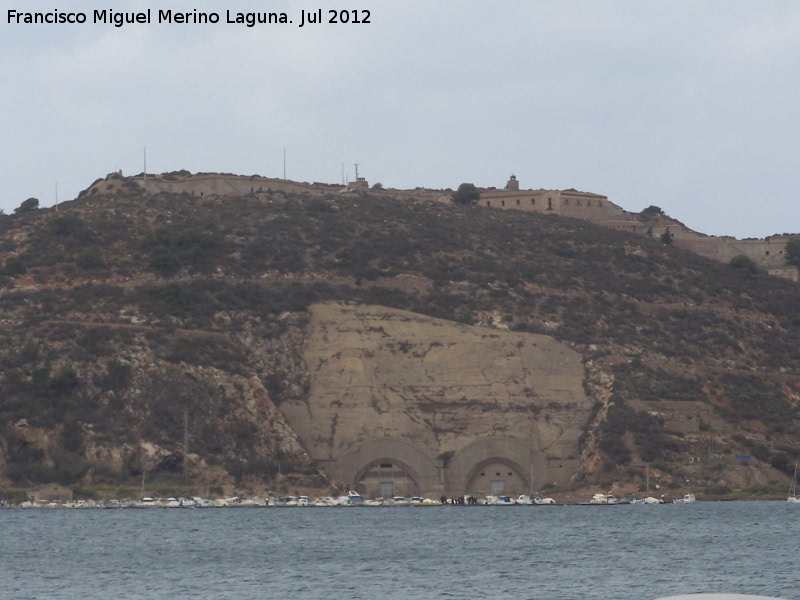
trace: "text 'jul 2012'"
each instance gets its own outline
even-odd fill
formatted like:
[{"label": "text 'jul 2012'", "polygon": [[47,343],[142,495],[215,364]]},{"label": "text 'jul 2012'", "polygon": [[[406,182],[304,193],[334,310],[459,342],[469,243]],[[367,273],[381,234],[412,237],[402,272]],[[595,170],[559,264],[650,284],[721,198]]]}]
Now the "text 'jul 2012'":
[{"label": "text 'jul 2012'", "polygon": [[118,11],[106,9],[87,12],[70,12],[55,10],[44,12],[32,12],[7,9],[7,23],[21,25],[56,25],[109,24],[119,28],[127,25],[144,24],[168,24],[201,25],[232,24],[253,27],[257,25],[278,24],[295,24],[299,27],[321,24],[369,24],[373,21],[371,11],[364,9],[325,9],[301,10],[299,15],[293,17],[285,12],[239,12],[228,10],[223,12],[185,11],[150,9],[136,12]]}]

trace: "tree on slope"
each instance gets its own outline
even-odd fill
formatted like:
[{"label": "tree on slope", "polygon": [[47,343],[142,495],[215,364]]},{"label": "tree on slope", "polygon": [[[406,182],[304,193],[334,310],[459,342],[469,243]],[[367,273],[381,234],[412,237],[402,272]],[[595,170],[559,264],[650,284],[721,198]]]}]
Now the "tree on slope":
[{"label": "tree on slope", "polygon": [[480,193],[472,183],[462,183],[453,195],[453,201],[458,204],[468,205],[477,203],[480,198]]},{"label": "tree on slope", "polygon": [[16,208],[14,212],[18,214],[23,213],[33,212],[39,208],[39,199],[31,197],[21,203],[20,206]]},{"label": "tree on slope", "polygon": [[800,267],[800,237],[792,237],[787,241],[785,249],[785,260],[787,264]]}]

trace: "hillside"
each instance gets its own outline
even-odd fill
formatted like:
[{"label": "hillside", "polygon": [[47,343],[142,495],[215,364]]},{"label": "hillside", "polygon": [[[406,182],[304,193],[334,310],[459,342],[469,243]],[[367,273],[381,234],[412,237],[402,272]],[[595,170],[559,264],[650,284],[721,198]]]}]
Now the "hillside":
[{"label": "hillside", "polygon": [[[800,289],[797,284],[712,261],[650,239],[564,218],[422,201],[411,194],[318,194],[271,191],[229,197],[145,192],[134,180],[116,177],[57,208],[0,217],[1,319],[0,486],[20,488],[51,481],[92,489],[104,485],[135,494],[144,473],[153,486],[201,490],[324,487],[337,483],[290,423],[295,407],[318,397],[306,350],[315,328],[314,306],[343,304],[401,310],[478,329],[551,338],[578,353],[583,364],[582,386],[590,407],[577,423],[579,444],[571,456],[561,451],[560,460],[576,465],[571,480],[639,486],[648,462],[652,479],[667,489],[695,488],[712,494],[742,487],[761,494],[779,491],[800,452],[798,405],[800,401]],[[428,410],[434,417],[454,408],[434,399]],[[534,411],[541,424],[551,417],[543,398]],[[552,405],[553,419],[567,409]]]}]

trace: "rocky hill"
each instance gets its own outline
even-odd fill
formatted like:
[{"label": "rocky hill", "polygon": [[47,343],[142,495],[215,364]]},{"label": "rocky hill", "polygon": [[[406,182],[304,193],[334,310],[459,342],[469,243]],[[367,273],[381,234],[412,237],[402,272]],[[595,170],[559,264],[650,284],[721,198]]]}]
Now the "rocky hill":
[{"label": "rocky hill", "polygon": [[[798,405],[800,398],[800,287],[760,272],[707,260],[659,241],[560,217],[441,204],[411,193],[257,190],[234,197],[146,190],[134,180],[116,176],[98,182],[77,199],[48,210],[26,210],[0,218],[0,366],[0,486],[8,490],[53,481],[90,491],[106,487],[134,495],[144,478],[150,490],[289,489],[347,484],[328,459],[353,441],[374,439],[378,428],[427,448],[444,467],[459,444],[478,436],[522,435],[539,440],[563,439],[560,448],[541,452],[566,475],[550,479],[563,488],[581,481],[637,489],[649,464],[650,481],[676,493],[686,486],[712,494],[739,488],[765,494],[781,490],[800,452]],[[559,355],[577,357],[577,380],[568,366],[548,381],[542,369]],[[365,333],[353,341],[353,309],[357,307]],[[408,394],[426,376],[438,392]],[[505,337],[496,344],[476,342],[490,333]]]}]

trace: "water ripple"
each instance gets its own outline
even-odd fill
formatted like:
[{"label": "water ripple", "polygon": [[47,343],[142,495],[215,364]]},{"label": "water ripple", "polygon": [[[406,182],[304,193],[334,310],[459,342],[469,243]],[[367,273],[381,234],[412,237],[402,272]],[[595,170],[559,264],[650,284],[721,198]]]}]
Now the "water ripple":
[{"label": "water ripple", "polygon": [[0,581],[10,597],[56,597],[68,600],[104,600],[110,596],[161,599],[177,597],[223,598],[288,597],[299,600],[323,597],[407,599],[506,597],[555,600],[637,600],[697,592],[724,592],[798,598],[800,573],[795,562],[800,512],[785,503],[701,503],[679,506],[442,508],[95,511],[0,511],[3,551]]}]

